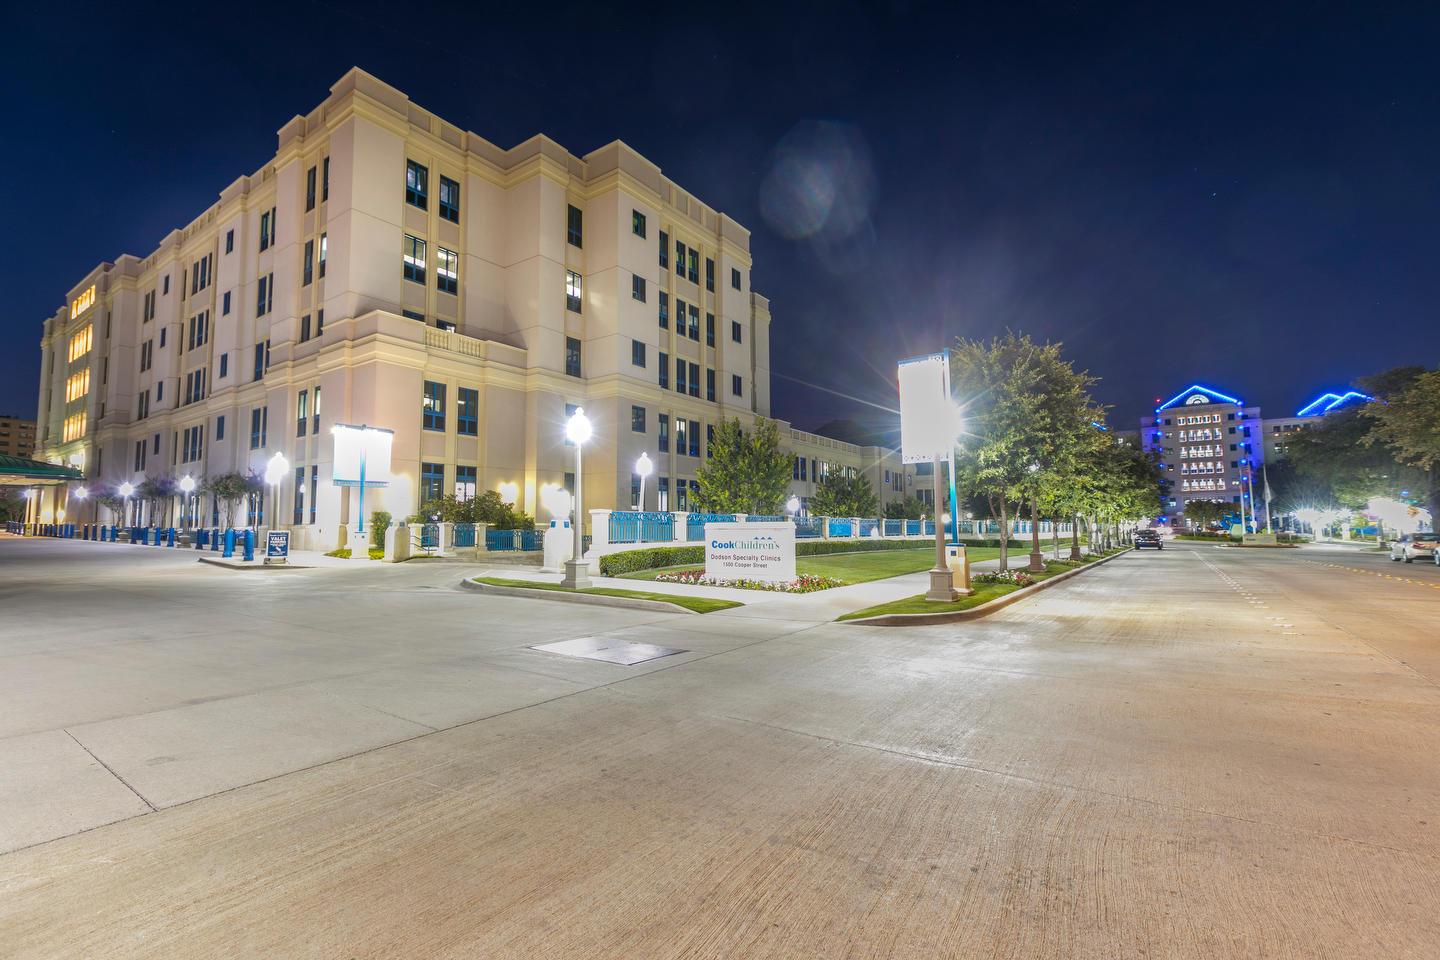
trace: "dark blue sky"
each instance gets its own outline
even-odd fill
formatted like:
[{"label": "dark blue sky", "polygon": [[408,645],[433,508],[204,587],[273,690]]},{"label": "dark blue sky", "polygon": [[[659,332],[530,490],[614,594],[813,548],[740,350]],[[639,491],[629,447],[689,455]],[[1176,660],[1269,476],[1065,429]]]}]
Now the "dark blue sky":
[{"label": "dark blue sky", "polygon": [[1196,379],[1286,415],[1316,394],[1398,363],[1436,364],[1440,205],[1440,85],[1436,6],[1089,6],[765,4],[753,8],[655,4],[612,15],[591,4],[468,12],[459,5],[402,6],[339,3],[282,5],[239,18],[217,6],[26,6],[8,10],[3,100],[14,141],[1,155],[9,252],[0,265],[7,295],[0,321],[13,347],[0,356],[0,410],[34,414],[40,324],[96,261],[151,251],[159,239],[213,202],[220,188],[273,156],[277,128],[314,107],[352,64],[370,71],[442,117],[507,147],[541,131],[580,155],[619,137],[633,145],[689,191],[753,229],[754,288],[771,297],[774,413],[808,427],[842,415],[884,427],[883,414],[801,386],[786,376],[893,406],[894,361],[965,336],[987,337],[1009,328],[1065,342],[1069,357],[1103,379],[1096,393],[1123,426]]}]

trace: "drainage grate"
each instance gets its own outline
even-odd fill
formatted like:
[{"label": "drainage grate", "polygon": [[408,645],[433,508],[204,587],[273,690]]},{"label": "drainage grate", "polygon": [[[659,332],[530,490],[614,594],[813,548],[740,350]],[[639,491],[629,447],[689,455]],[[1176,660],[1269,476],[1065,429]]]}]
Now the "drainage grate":
[{"label": "drainage grate", "polygon": [[549,653],[626,665],[633,665],[685,652],[685,650],[600,637],[586,637],[542,645],[533,645],[531,649]]}]

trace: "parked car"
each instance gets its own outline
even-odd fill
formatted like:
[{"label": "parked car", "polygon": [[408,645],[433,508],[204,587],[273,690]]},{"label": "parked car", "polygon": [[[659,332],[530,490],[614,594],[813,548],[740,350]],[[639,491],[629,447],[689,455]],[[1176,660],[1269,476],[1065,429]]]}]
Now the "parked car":
[{"label": "parked car", "polygon": [[1417,533],[1403,536],[1391,542],[1390,549],[1390,559],[1397,562],[1403,560],[1408,563],[1419,557],[1431,558],[1440,565],[1440,557],[1437,557],[1437,546],[1440,546],[1440,534],[1433,533]]},{"label": "parked car", "polygon": [[1143,547],[1152,547],[1163,550],[1163,542],[1159,534],[1153,529],[1137,530],[1134,535],[1134,548],[1138,550]]}]

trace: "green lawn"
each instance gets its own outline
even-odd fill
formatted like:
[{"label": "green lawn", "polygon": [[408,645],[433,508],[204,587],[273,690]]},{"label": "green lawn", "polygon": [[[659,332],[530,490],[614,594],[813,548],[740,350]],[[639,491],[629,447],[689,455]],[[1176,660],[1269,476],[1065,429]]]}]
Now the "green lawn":
[{"label": "green lawn", "polygon": [[[805,574],[835,578],[849,585],[924,571],[933,567],[935,556],[933,544],[912,550],[892,550],[845,554],[834,554],[798,557],[796,561],[797,574]],[[658,574],[704,568],[692,565],[642,571],[625,575],[627,579],[654,580]],[[971,563],[998,557],[998,548],[971,547],[966,550]]]},{"label": "green lawn", "polygon": [[743,605],[739,602],[694,596],[676,595],[608,588],[590,588],[579,590],[571,590],[557,584],[489,577],[476,577],[475,581],[483,584],[546,591],[580,593],[657,601],[671,604],[701,613],[706,613]]},{"label": "green lawn", "polygon": [[[897,614],[943,613],[965,610],[1004,596],[1021,588],[1014,584],[992,584],[973,584],[974,594],[951,603],[926,600],[922,594],[852,612],[836,619],[842,621],[882,615]],[[1072,562],[1047,560],[1047,572],[1034,575],[1037,582],[1044,580],[1093,561]],[[1114,550],[1111,554],[1124,551]]]}]

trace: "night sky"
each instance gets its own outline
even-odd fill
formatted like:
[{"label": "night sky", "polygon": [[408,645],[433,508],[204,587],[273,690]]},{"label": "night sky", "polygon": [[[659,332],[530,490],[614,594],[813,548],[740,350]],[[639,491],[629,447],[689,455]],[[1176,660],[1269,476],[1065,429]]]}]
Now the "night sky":
[{"label": "night sky", "polygon": [[1147,4],[1130,8],[823,4],[655,4],[611,15],[596,5],[503,4],[482,15],[450,4],[291,4],[237,14],[216,5],[65,7],[34,3],[7,10],[3,95],[11,143],[1,154],[6,237],[0,411],[35,415],[40,326],[93,264],[127,253],[142,255],[217,199],[218,190],[273,156],[279,126],[316,106],[344,71],[357,64],[440,116],[505,148],[543,132],[580,156],[617,138],[633,145],[683,188],[752,229],[753,287],[772,299],[773,414],[810,428],[838,416],[888,428],[889,414],[799,385],[798,380],[894,407],[894,361],[953,341],[1014,330],[1064,342],[1075,364],[1103,378],[1096,392],[1121,428],[1197,379],[1284,416],[1324,390],[1342,390],[1357,377],[1403,363],[1435,364],[1440,277],[1440,78],[1435,5],[1340,8]]}]

